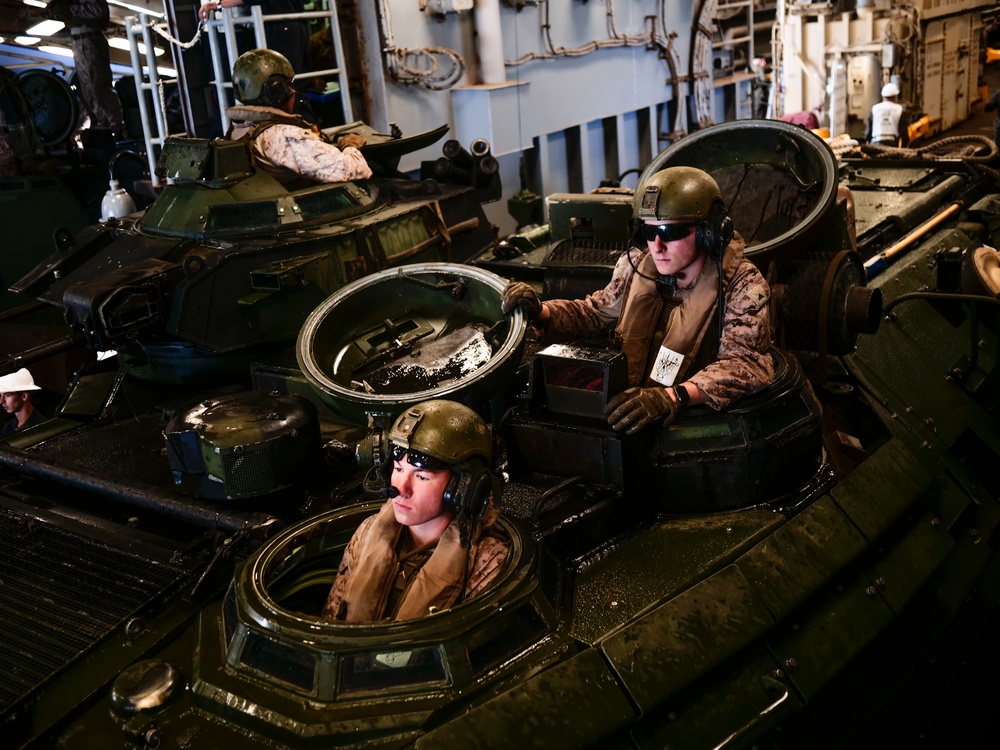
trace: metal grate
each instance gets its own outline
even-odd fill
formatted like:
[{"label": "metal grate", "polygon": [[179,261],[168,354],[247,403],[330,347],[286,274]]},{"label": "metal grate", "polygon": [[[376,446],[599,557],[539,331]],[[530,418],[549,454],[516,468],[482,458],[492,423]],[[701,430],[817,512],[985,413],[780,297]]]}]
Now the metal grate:
[{"label": "metal grate", "polygon": [[276,489],[279,485],[276,469],[277,464],[274,446],[270,443],[261,446],[242,450],[238,452],[225,452],[221,454],[225,479],[227,496],[231,498],[252,497]]},{"label": "metal grate", "polygon": [[163,562],[150,560],[10,510],[0,509],[0,630],[3,634],[3,644],[0,648],[0,717],[5,716],[47,681],[120,626],[141,607],[169,590],[186,571]]},{"label": "metal grate", "polygon": [[621,255],[628,247],[628,242],[597,242],[575,238],[571,240],[564,240],[554,247],[545,262],[545,266],[574,266],[586,264],[591,265],[606,265],[613,268]]}]

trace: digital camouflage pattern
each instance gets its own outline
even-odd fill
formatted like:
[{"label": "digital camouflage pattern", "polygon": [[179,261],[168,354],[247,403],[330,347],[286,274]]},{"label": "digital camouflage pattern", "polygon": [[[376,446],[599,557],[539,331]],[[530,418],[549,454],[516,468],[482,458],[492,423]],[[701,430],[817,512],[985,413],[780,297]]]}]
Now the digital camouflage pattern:
[{"label": "digital camouflage pattern", "polygon": [[[707,397],[708,406],[717,410],[724,408],[742,396],[760,391],[774,380],[774,366],[769,351],[771,344],[771,330],[768,306],[770,296],[768,286],[756,267],[742,256],[743,239],[737,233],[730,245],[739,251],[740,257],[725,293],[726,305],[722,337],[716,359],[685,379],[696,385]],[[632,282],[638,265],[647,252],[633,247],[619,259],[608,286],[580,300],[549,300],[545,302],[551,316],[542,334],[546,341],[566,341],[594,337],[616,327],[626,298],[636,287]],[[678,289],[674,294],[677,302],[682,303],[689,290]],[[633,325],[655,328],[656,321],[634,321]]]},{"label": "digital camouflage pattern", "polygon": [[[322,617],[332,620],[351,619],[350,613],[343,611],[346,593],[352,577],[360,564],[396,571],[394,581],[373,581],[373,589],[391,585],[396,589],[395,606],[400,606],[399,598],[416,575],[427,562],[438,546],[438,541],[415,550],[408,550],[391,554],[394,559],[381,561],[384,565],[378,565],[376,561],[359,559],[359,552],[363,549],[377,549],[378,545],[369,545],[372,536],[382,533],[379,525],[391,524],[398,530],[399,525],[392,518],[391,500],[383,507],[383,511],[365,519],[352,537],[346,548],[338,570],[338,574],[322,611]],[[464,559],[463,568],[470,557],[472,561],[463,599],[472,598],[486,589],[500,573],[508,556],[510,548],[508,542],[487,533],[472,543],[471,549],[463,547],[460,553]],[[393,620],[394,612],[385,612],[386,616]],[[445,580],[441,585],[451,585]],[[452,527],[458,522],[452,520]]]},{"label": "digital camouflage pattern", "polygon": [[350,146],[342,150],[324,140],[316,130],[299,116],[289,114],[275,108],[256,105],[241,105],[227,109],[227,114],[234,123],[229,137],[233,140],[251,139],[253,152],[268,172],[285,184],[301,177],[319,183],[330,183],[370,178],[372,172],[364,157],[358,149]]}]

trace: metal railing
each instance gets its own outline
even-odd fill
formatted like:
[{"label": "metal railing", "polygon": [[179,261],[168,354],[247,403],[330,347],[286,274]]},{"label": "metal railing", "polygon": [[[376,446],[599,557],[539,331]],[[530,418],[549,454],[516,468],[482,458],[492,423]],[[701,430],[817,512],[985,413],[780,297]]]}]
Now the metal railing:
[{"label": "metal railing", "polygon": [[[236,27],[252,25],[257,48],[268,48],[265,22],[286,20],[329,19],[334,51],[337,67],[313,71],[297,71],[297,76],[338,76],[341,103],[345,122],[352,122],[353,116],[346,75],[343,75],[344,64],[336,6],[333,0],[328,0],[330,7],[326,10],[288,14],[263,15],[259,6],[251,6],[249,15],[234,15],[228,7],[205,23],[213,69],[213,82],[224,133],[229,130],[230,120],[226,114],[232,88],[228,67],[239,55],[236,36]],[[154,187],[161,183],[154,172],[159,151],[169,134],[163,88],[164,83],[181,83],[176,79],[161,79],[157,69],[153,39],[152,24],[161,19],[144,14],[126,17],[126,29],[146,153],[151,181]],[[220,40],[221,33],[229,63],[224,65]],[[152,113],[145,96],[146,92],[151,92]],[[145,61],[139,49],[140,41],[145,47]]]},{"label": "metal railing", "polygon": [[337,67],[312,71],[296,71],[296,77],[337,75],[339,83],[345,122],[351,122],[353,118],[346,76],[342,74],[344,66],[342,46],[339,34],[339,26],[335,2],[330,0],[328,9],[300,13],[263,15],[260,6],[251,6],[249,15],[235,15],[230,8],[224,8],[213,18],[205,22],[211,54],[214,77],[214,85],[221,115],[223,131],[228,131],[230,121],[225,112],[229,104],[229,92],[232,88],[228,67],[223,64],[219,39],[220,29],[223,34],[229,65],[239,56],[236,40],[236,26],[253,26],[257,48],[267,48],[265,22],[286,20],[305,20],[315,18],[325,18],[329,19]]},{"label": "metal railing", "polygon": [[[129,49],[136,89],[145,147],[151,181],[154,187],[160,185],[155,170],[157,155],[154,146],[162,146],[168,133],[163,92],[155,58],[155,51],[152,37],[150,17],[144,14],[137,17],[131,16],[126,18],[126,34],[129,41]],[[145,68],[148,72],[148,83],[145,79],[138,44],[140,37],[145,47]],[[155,119],[151,120],[145,95],[146,91],[151,92]]]}]

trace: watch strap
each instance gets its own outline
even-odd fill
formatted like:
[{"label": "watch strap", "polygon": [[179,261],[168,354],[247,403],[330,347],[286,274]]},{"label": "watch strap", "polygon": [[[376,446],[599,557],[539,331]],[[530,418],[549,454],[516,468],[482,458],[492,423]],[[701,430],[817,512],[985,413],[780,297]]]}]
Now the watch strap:
[{"label": "watch strap", "polygon": [[686,406],[690,401],[691,397],[687,390],[684,386],[680,385],[678,386],[673,386],[674,392],[678,406]]}]

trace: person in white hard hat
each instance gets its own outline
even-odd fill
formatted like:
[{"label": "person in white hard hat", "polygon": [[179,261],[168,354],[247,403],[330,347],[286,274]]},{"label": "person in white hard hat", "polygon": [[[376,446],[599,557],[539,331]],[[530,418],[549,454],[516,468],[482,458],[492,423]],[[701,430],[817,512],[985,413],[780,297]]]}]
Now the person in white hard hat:
[{"label": "person in white hard hat", "polygon": [[865,137],[866,142],[877,145],[898,146],[906,147],[909,143],[908,127],[909,119],[906,108],[897,101],[900,91],[896,84],[889,82],[883,86],[881,93],[883,101],[873,106],[868,119]]},{"label": "person in white hard hat", "polygon": [[35,409],[31,401],[31,392],[41,390],[34,382],[30,373],[26,368],[22,368],[16,372],[0,377],[0,402],[7,413],[13,415],[0,429],[0,437],[12,434],[18,430],[44,422],[47,418]]}]

